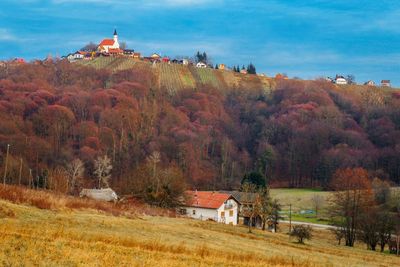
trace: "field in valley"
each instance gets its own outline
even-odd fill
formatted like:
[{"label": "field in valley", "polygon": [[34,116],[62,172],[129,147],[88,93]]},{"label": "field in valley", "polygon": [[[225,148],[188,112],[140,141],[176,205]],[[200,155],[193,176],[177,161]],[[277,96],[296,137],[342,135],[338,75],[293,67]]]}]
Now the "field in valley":
[{"label": "field in valley", "polygon": [[247,228],[230,226],[209,222],[203,222],[182,218],[141,215],[127,217],[123,214],[117,217],[113,216],[106,212],[88,208],[80,209],[60,208],[40,209],[36,207],[0,200],[0,265],[5,266],[170,266],[399,266],[400,259],[392,255],[367,251],[363,245],[353,248],[337,246],[330,233],[325,230],[316,231],[314,239],[301,246],[284,234],[287,230],[283,225],[280,233],[272,233],[256,230],[251,234],[247,233]]}]

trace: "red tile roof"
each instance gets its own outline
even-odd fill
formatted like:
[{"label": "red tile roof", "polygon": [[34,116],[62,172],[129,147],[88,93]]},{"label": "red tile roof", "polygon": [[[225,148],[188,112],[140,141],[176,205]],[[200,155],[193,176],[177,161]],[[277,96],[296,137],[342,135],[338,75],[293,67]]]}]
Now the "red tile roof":
[{"label": "red tile roof", "polygon": [[188,198],[186,205],[192,207],[198,207],[212,209],[217,209],[223,205],[225,201],[226,201],[231,198],[233,198],[232,195],[224,193],[215,192],[209,191],[186,191],[186,196],[187,194]]},{"label": "red tile roof", "polygon": [[101,46],[113,46],[114,44],[114,40],[112,39],[105,39],[98,45]]}]

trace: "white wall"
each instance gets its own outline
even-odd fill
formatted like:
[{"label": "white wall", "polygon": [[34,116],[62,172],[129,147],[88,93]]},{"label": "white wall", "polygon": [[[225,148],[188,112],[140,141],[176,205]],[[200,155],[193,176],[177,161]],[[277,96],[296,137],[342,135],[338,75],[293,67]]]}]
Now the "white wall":
[{"label": "white wall", "polygon": [[[186,216],[196,219],[201,220],[209,220],[209,219],[222,223],[228,224],[237,225],[238,211],[238,204],[235,200],[231,199],[229,200],[228,200],[226,204],[221,205],[221,207],[217,209],[210,209],[194,207],[182,207],[182,209],[186,209]],[[226,205],[231,205],[232,205],[232,208],[226,209],[225,209]],[[222,217],[222,213],[226,213],[224,217]],[[232,211],[232,216],[230,216],[230,211]],[[195,211],[195,214],[193,214],[193,211]]]}]

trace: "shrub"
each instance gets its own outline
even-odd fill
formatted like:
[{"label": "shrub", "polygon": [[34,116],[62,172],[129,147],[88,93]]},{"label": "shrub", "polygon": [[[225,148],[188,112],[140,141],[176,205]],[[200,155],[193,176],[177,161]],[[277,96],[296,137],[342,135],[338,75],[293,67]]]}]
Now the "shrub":
[{"label": "shrub", "polygon": [[297,225],[293,227],[293,231],[290,234],[290,236],[292,236],[296,237],[299,243],[304,244],[304,240],[307,239],[307,240],[311,240],[312,236],[312,228],[308,225]]}]

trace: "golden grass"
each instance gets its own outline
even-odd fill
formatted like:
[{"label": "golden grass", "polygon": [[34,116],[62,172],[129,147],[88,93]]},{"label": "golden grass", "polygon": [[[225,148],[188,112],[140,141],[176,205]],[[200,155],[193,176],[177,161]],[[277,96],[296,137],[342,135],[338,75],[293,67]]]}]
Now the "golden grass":
[{"label": "golden grass", "polygon": [[255,230],[253,234],[248,234],[246,228],[230,226],[209,222],[202,222],[188,219],[150,216],[143,216],[132,219],[123,216],[117,217],[92,210],[78,210],[66,209],[46,210],[0,200],[0,265],[5,266],[173,266],[378,266],[397,266],[400,262],[398,257],[368,251],[363,247],[349,248],[336,246],[331,236],[325,231],[315,231],[315,239],[303,246],[289,240],[288,235],[281,233],[269,233]]}]

